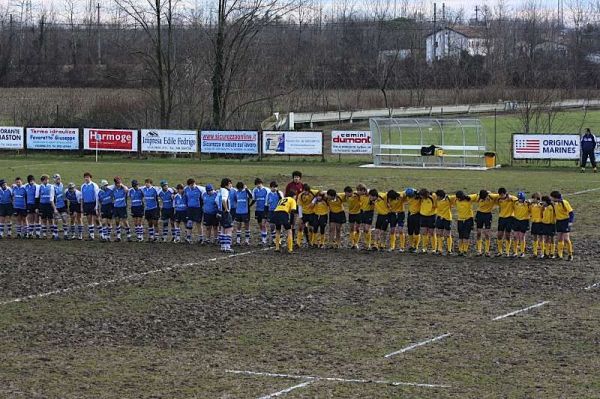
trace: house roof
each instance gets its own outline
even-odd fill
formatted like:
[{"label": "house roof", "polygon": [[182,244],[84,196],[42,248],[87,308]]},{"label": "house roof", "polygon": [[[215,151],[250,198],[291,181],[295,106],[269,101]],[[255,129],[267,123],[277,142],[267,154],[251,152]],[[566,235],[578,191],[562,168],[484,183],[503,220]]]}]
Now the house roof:
[{"label": "house roof", "polygon": [[[485,29],[481,27],[469,26],[454,26],[452,27],[446,26],[442,28],[438,28],[435,32],[436,34],[441,31],[445,30],[449,30],[457,33],[467,38],[485,38]],[[428,37],[434,35],[432,33],[426,36]]]}]

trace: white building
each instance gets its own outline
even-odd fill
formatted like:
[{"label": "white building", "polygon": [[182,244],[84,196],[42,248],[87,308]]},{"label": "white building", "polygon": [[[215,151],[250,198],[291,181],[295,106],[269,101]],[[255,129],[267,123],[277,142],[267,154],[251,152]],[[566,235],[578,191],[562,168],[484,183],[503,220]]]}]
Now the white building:
[{"label": "white building", "polygon": [[466,51],[470,56],[479,55],[485,56],[487,52],[486,40],[482,30],[473,27],[455,28],[444,27],[427,36],[426,41],[426,59],[428,63],[448,57],[456,57],[460,55],[462,51]]}]

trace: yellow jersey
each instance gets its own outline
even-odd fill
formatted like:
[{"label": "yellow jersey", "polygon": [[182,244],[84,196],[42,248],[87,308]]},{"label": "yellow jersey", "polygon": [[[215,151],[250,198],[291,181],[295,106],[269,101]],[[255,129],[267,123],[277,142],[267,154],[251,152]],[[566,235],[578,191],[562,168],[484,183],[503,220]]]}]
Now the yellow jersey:
[{"label": "yellow jersey", "polygon": [[544,208],[542,222],[545,224],[555,224],[556,220],[555,209],[553,205],[546,205]]},{"label": "yellow jersey", "polygon": [[516,201],[514,204],[514,215],[515,219],[520,221],[525,220],[529,220],[530,218],[530,204],[527,202]]},{"label": "yellow jersey", "polygon": [[374,210],[374,206],[372,202],[370,201],[369,196],[365,194],[360,196],[361,211],[366,212],[372,211]]},{"label": "yellow jersey", "polygon": [[346,204],[347,202],[348,210],[349,214],[356,215],[360,213],[361,207],[361,197],[360,195],[356,193],[352,193],[349,197],[345,194]]},{"label": "yellow jersey", "polygon": [[400,213],[404,212],[404,208],[407,198],[405,195],[400,194],[400,196],[398,199],[394,200],[389,199],[388,201],[389,207],[391,212],[396,213]]},{"label": "yellow jersey", "polygon": [[327,215],[328,215],[329,211],[329,207],[327,201],[324,199],[320,199],[322,200],[317,199],[317,200],[314,204],[313,210],[315,214],[320,216]]},{"label": "yellow jersey", "polygon": [[319,192],[318,190],[312,190],[312,189],[308,192],[304,192],[304,191],[297,196],[298,200],[298,205],[302,207],[302,214],[313,214],[314,212],[312,201]]},{"label": "yellow jersey", "polygon": [[541,223],[542,221],[544,209],[543,205],[540,203],[532,203],[530,207],[531,222],[534,223]]},{"label": "yellow jersey", "polygon": [[499,197],[499,195],[497,194],[492,194],[490,193],[485,199],[481,199],[479,195],[480,194],[473,194],[475,195],[477,199],[476,200],[478,204],[477,211],[481,212],[482,213],[491,213],[496,203],[496,201]]},{"label": "yellow jersey", "polygon": [[570,204],[567,200],[563,200],[559,201],[556,201],[554,204],[556,219],[557,221],[569,219],[569,213],[573,211],[573,209]]},{"label": "yellow jersey", "polygon": [[385,193],[380,193],[375,201],[373,201],[375,213],[378,215],[387,215],[391,212],[390,211],[389,205],[387,201],[387,194]]},{"label": "yellow jersey", "polygon": [[450,195],[438,200],[436,206],[436,215],[441,218],[450,221],[452,220],[452,215],[451,208],[455,205],[456,201],[456,196]]},{"label": "yellow jersey", "polygon": [[472,205],[477,199],[479,195],[468,195],[467,198],[469,199],[461,200],[456,200],[457,217],[459,221],[464,221],[473,218],[474,214]]},{"label": "yellow jersey", "polygon": [[297,203],[295,199],[291,197],[286,197],[279,200],[279,201],[276,208],[275,207],[275,212],[279,212],[281,211],[285,212],[289,214],[293,211],[296,211],[297,207]]},{"label": "yellow jersey", "polygon": [[409,213],[412,214],[417,214],[420,212],[421,204],[421,199],[417,197],[407,197],[408,209]]},{"label": "yellow jersey", "polygon": [[435,210],[437,199],[436,195],[432,193],[429,197],[422,199],[421,200],[419,213],[423,216],[431,216],[435,215]]},{"label": "yellow jersey", "polygon": [[497,197],[496,202],[499,208],[499,217],[506,218],[514,216],[514,205],[518,198],[512,195],[508,195],[504,198]]},{"label": "yellow jersey", "polygon": [[327,202],[330,212],[335,213],[339,213],[344,211],[344,207],[343,206],[344,202],[346,202],[346,198],[345,193],[341,193],[336,195],[337,196],[333,199],[328,199]]}]

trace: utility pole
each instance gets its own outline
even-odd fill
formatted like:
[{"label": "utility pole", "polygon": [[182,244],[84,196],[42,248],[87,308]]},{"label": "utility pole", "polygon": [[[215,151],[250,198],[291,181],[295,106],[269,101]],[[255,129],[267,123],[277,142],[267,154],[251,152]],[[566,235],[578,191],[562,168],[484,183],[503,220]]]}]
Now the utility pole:
[{"label": "utility pole", "polygon": [[476,5],[475,8],[476,16],[475,20],[477,24],[478,23],[478,19],[479,7]]},{"label": "utility pole", "polygon": [[445,22],[446,21],[445,14],[445,3],[442,3],[442,16],[441,20]]},{"label": "utility pole", "polygon": [[101,52],[101,48],[100,27],[100,3],[98,3],[97,6],[97,59],[98,65],[102,64]]},{"label": "utility pole", "polygon": [[433,55],[432,60],[434,63],[437,59],[437,50],[438,46],[437,35],[437,25],[436,27],[437,21],[437,4],[435,3],[432,5],[434,6],[433,19]]}]

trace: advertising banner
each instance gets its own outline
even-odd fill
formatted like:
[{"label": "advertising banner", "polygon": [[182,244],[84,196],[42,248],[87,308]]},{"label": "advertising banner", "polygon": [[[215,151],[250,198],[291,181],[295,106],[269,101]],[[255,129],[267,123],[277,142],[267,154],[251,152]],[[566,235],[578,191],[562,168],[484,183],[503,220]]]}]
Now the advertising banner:
[{"label": "advertising banner", "polygon": [[110,151],[133,152],[138,151],[138,130],[106,129],[84,129],[84,149],[89,150]]},{"label": "advertising banner", "polygon": [[141,150],[144,152],[156,152],[179,153],[195,153],[198,151],[197,132],[192,130],[171,130],[149,129],[145,129],[141,131]]},{"label": "advertising banner", "polygon": [[24,149],[24,129],[20,127],[6,127],[0,126],[0,149]]},{"label": "advertising banner", "polygon": [[201,153],[243,154],[258,154],[258,131],[201,131]]},{"label": "advertising banner", "polygon": [[79,129],[75,128],[27,128],[27,149],[54,150],[79,150]]},{"label": "advertising banner", "polygon": [[265,131],[263,134],[263,153],[267,155],[322,155],[322,141],[323,137],[322,132],[306,131]]},{"label": "advertising banner", "polygon": [[372,148],[371,131],[332,131],[331,148],[333,154],[372,154]]},{"label": "advertising banner", "polygon": [[577,134],[513,134],[513,159],[555,159],[559,160],[580,159],[580,136]]}]

